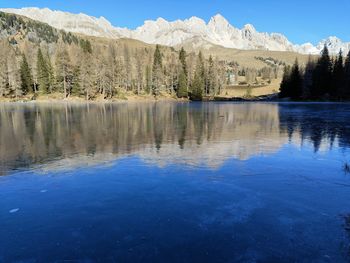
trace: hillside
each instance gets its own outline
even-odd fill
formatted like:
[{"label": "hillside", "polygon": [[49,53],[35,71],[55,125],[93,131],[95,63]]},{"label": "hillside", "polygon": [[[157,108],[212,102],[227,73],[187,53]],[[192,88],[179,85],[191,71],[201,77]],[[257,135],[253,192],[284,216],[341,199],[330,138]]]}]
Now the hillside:
[{"label": "hillside", "polygon": [[[262,61],[261,58],[268,60],[269,57],[277,61],[279,61],[288,65],[292,65],[296,58],[303,65],[305,65],[311,55],[307,55],[294,52],[280,51],[256,50],[243,50],[230,48],[226,48],[221,46],[197,46],[192,43],[185,43],[184,48],[189,51],[196,52],[200,51],[207,56],[212,55],[219,58],[220,60],[235,61],[242,67],[259,69],[267,66],[266,62]],[[317,58],[317,55],[312,55],[311,58]],[[180,48],[183,46],[178,46],[175,48]]]},{"label": "hillside", "polygon": [[[192,45],[184,45],[185,51],[182,61],[180,57],[180,50],[182,46],[172,47],[158,46],[159,56],[156,61],[156,45],[148,44],[137,40],[122,38],[116,39],[88,36],[57,29],[46,24],[21,16],[0,12],[0,61],[0,96],[12,99],[24,98],[29,99],[36,99],[44,97],[65,98],[80,97],[87,100],[100,99],[125,99],[137,96],[144,98],[163,97],[179,97],[179,92],[182,87],[182,97],[186,97],[193,92],[196,76],[199,70],[203,71],[203,84],[200,88],[200,96],[217,96],[229,94],[225,88],[229,85],[237,85],[241,82],[262,87],[256,94],[263,95],[275,92],[282,75],[284,66],[292,64],[296,58],[303,64],[307,61],[308,56],[292,52],[282,52],[258,50],[240,50],[215,46],[197,48]],[[203,58],[197,55],[200,50],[203,54]],[[237,96],[234,91],[231,96]]]},{"label": "hillside", "polygon": [[66,30],[67,32],[80,33],[87,35],[116,39],[123,38],[129,38],[139,40],[151,44],[157,44],[175,47],[187,43],[191,43],[197,46],[217,46],[245,50],[293,51],[298,53],[319,55],[325,44],[332,54],[337,54],[341,48],[346,54],[350,49],[350,43],[343,42],[339,38],[332,36],[320,41],[315,45],[308,43],[299,45],[293,43],[284,35],[280,33],[274,33],[258,32],[252,24],[246,24],[241,30],[230,24],[228,20],[219,14],[215,15],[206,23],[204,20],[197,17],[193,17],[184,20],[168,21],[162,18],[155,20],[146,20],[144,24],[133,30],[125,28],[116,27],[103,17],[98,18],[82,14],[74,14],[66,12],[51,10],[47,8],[42,9],[38,8],[6,9],[0,9],[5,12],[19,14],[48,24],[56,28]]}]

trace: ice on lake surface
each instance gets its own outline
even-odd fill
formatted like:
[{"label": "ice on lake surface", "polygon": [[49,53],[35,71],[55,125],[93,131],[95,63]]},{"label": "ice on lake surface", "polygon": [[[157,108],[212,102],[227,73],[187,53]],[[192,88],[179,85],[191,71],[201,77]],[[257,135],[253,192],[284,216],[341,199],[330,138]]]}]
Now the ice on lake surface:
[{"label": "ice on lake surface", "polygon": [[0,262],[350,262],[350,176],[344,168],[350,160],[350,104],[320,103],[137,103],[102,104],[0,104]]}]

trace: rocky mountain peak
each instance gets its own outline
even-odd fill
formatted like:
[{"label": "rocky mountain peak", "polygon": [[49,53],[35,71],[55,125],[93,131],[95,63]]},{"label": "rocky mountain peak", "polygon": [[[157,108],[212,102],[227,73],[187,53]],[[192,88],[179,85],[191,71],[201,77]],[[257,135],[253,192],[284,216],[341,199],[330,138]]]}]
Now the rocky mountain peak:
[{"label": "rocky mountain peak", "polygon": [[35,7],[33,8],[11,9],[0,9],[0,11],[26,16],[32,19],[49,24],[50,26],[72,32],[101,37],[114,38],[118,38],[122,37],[136,39],[147,43],[173,46],[177,46],[196,39],[196,44],[202,43],[222,46],[228,48],[282,51],[293,51],[306,54],[319,54],[325,44],[329,47],[331,53],[336,54],[341,48],[345,54],[350,50],[350,43],[345,43],[336,37],[330,37],[322,41],[316,46],[309,43],[301,45],[293,45],[284,35],[277,33],[259,33],[252,24],[245,25],[242,29],[238,29],[231,25],[226,18],[219,14],[213,16],[207,24],[205,21],[195,16],[185,20],[179,20],[170,22],[161,17],[156,20],[149,20],[135,30],[131,30],[124,28],[114,27],[108,20],[103,17],[97,18],[82,14],[75,14],[59,11],[54,11],[47,8],[41,9]]}]

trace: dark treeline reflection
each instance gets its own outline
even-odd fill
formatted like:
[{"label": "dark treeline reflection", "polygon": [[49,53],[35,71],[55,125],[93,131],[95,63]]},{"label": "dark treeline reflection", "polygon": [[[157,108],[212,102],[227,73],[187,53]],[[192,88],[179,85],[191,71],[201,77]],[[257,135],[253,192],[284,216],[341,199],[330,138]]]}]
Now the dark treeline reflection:
[{"label": "dark treeline reflection", "polygon": [[335,147],[348,148],[350,145],[350,104],[334,103],[300,103],[296,104],[290,103],[280,104],[279,109],[280,129],[281,133],[285,134],[287,133],[290,140],[296,135],[300,138],[301,142],[307,141],[312,143],[315,151],[318,152],[322,144],[326,144],[330,147],[337,146]]},{"label": "dark treeline reflection", "polygon": [[209,165],[216,165],[228,158],[233,157],[244,160],[255,154],[274,153],[294,134],[293,138],[312,140],[317,151],[323,139],[328,139],[333,143],[337,137],[341,146],[349,146],[350,136],[346,124],[350,114],[350,107],[339,104],[301,105],[251,103],[245,104],[219,103],[139,103],[111,104],[63,104],[0,104],[0,173],[5,174],[12,170],[39,164],[46,164],[54,160],[71,159],[74,163],[74,158],[84,156],[103,159],[110,155],[114,158],[128,154],[137,154],[143,158],[152,160],[162,157],[170,163],[175,159],[184,163],[205,162]]}]

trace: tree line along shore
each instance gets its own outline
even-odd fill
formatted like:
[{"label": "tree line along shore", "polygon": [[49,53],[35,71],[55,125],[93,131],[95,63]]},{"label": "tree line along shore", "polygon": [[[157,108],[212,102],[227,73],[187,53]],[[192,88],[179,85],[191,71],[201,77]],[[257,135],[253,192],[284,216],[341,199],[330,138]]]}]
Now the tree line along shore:
[{"label": "tree line along shore", "polygon": [[350,50],[345,59],[341,50],[336,58],[330,56],[327,46],[325,46],[320,57],[316,60],[310,58],[305,68],[299,66],[298,60],[296,60],[293,66],[286,66],[285,69],[283,79],[281,85],[279,97],[282,98],[288,98],[297,101],[325,101],[350,101]]},{"label": "tree line along shore", "polygon": [[142,100],[155,99],[208,100],[208,98],[220,98],[229,84],[231,75],[239,76],[244,79],[242,86],[246,87],[256,82],[258,76],[271,84],[271,79],[277,79],[277,68],[265,67],[259,70],[247,68],[240,69],[236,64],[215,58],[211,55],[207,58],[200,52],[188,52],[182,47],[178,52],[174,49],[157,45],[153,48],[130,48],[128,44],[120,45],[113,43],[105,46],[105,50],[100,50],[88,40],[80,39],[74,44],[67,45],[59,40],[54,52],[47,46],[24,46],[24,51],[20,52],[12,47],[10,43],[2,43],[0,53],[5,54],[2,58],[3,63],[0,67],[0,98],[10,98],[16,100],[37,100],[45,98],[53,99],[110,100],[126,99],[132,97],[137,97]]},{"label": "tree line along shore", "polygon": [[149,45],[141,42],[125,39],[116,40],[88,37],[59,30],[42,23],[18,16],[0,12],[0,100],[26,101],[46,99],[103,100],[122,100],[134,97],[139,100],[160,99],[203,100],[218,99],[231,99],[234,93],[228,94],[227,89],[238,90],[246,89],[244,99],[254,99],[251,91],[273,84],[274,88],[271,92],[277,94],[279,81],[284,73],[280,91],[280,97],[295,100],[350,100],[349,53],[345,60],[341,52],[336,58],[330,56],[326,46],[321,56],[310,56],[308,63],[299,65],[297,60],[292,67],[282,60],[271,57],[253,57],[256,61],[265,66],[258,68],[247,68],[239,64],[231,58],[226,60],[197,50],[188,51],[183,48],[177,50],[170,47]]},{"label": "tree line along shore", "polygon": [[[173,51],[166,56],[162,53],[162,47],[157,44],[154,50],[141,49],[131,52],[127,46],[123,47],[123,59],[118,58],[116,47],[112,45],[107,46],[106,56],[94,56],[91,43],[87,40],[80,40],[78,47],[70,51],[62,45],[56,49],[53,65],[51,56],[38,47],[35,58],[30,63],[25,52],[21,53],[20,59],[16,60],[16,56],[8,43],[1,43],[1,50],[9,55],[2,56],[0,67],[0,98],[11,98],[15,100],[36,100],[40,98],[62,99],[77,98],[84,100],[94,100],[99,97],[105,100],[124,99],[131,95],[139,96],[143,99],[185,99],[200,101],[212,97],[220,100],[220,95],[227,84],[227,68],[225,63],[216,60],[211,56],[206,60],[200,51],[197,55],[187,53],[183,48],[178,52]],[[284,65],[284,73],[280,88],[279,98],[299,101],[310,100],[330,100],[345,101],[350,100],[350,51],[345,59],[341,50],[337,57],[332,58],[325,46],[320,57],[316,59],[310,56],[309,60],[304,67],[299,65],[297,59],[293,66]],[[81,59],[79,63],[73,63],[70,57],[71,52]],[[29,51],[33,58],[33,49]],[[135,65],[130,61],[136,61]],[[14,66],[17,62],[19,66]]]},{"label": "tree line along shore", "polygon": [[[19,70],[6,70],[2,72],[4,83],[1,90],[2,97],[30,98],[34,100],[43,95],[48,96],[59,93],[62,98],[80,97],[86,100],[92,100],[98,97],[105,99],[122,98],[128,94],[141,95],[157,98],[166,97],[183,99],[200,100],[205,96],[219,94],[225,83],[226,75],[225,66],[214,60],[211,56],[206,60],[200,51],[196,57],[192,57],[190,66],[194,73],[191,78],[187,63],[188,55],[183,48],[176,57],[174,53],[165,59],[160,46],[156,46],[154,52],[150,56],[150,50],[138,50],[132,53],[125,45],[123,49],[123,61],[118,60],[115,47],[111,45],[108,47],[107,56],[99,61],[94,59],[90,42],[86,41],[80,49],[81,63],[74,65],[71,61],[69,52],[64,48],[57,51],[55,59],[55,65],[52,64],[50,57],[38,48],[35,65],[31,66],[25,54],[21,55]],[[131,64],[132,59],[137,64]]]},{"label": "tree line along shore", "polygon": [[250,68],[240,65],[231,58],[220,58],[214,54],[202,54],[199,50],[177,49],[169,47],[152,45],[129,39],[120,39],[116,40],[91,37],[58,30],[46,24],[16,15],[0,12],[0,100],[21,101],[49,99],[111,100],[127,99],[131,96],[146,99],[162,98],[200,100],[212,97],[225,95],[225,89],[230,83],[232,76],[241,78],[242,85],[258,86],[256,79],[261,78],[267,83],[281,77],[283,62],[272,59],[259,57],[253,59],[260,64],[260,68]]}]

